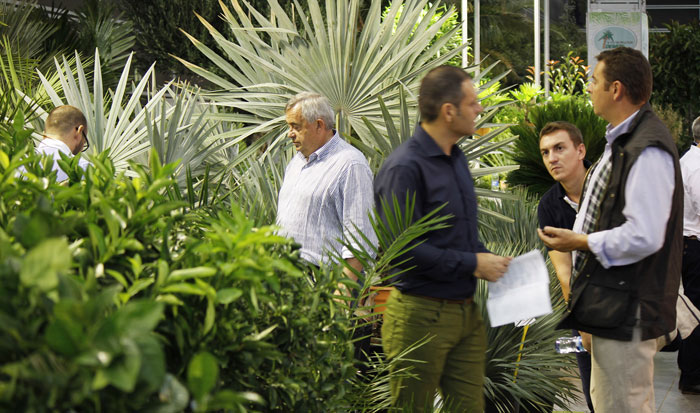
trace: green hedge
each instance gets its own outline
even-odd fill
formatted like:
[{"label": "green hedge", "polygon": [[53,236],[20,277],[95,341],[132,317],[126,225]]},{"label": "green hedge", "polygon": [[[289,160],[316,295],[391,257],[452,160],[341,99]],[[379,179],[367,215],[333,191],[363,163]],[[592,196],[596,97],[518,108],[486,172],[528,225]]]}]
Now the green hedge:
[{"label": "green hedge", "polygon": [[332,299],[337,275],[322,273],[314,286],[309,281],[295,246],[268,227],[256,228],[236,206],[227,207],[207,205],[206,185],[182,191],[171,176],[175,165],[161,166],[153,153],[149,171],[132,163],[133,177],[114,174],[114,167],[104,153],[92,159],[94,166],[83,172],[74,158],[60,161],[69,172],[69,184],[56,184],[50,161],[34,154],[21,116],[0,131],[0,357],[0,410],[42,411],[202,411],[224,409],[231,411],[340,411],[355,376],[349,322]]}]

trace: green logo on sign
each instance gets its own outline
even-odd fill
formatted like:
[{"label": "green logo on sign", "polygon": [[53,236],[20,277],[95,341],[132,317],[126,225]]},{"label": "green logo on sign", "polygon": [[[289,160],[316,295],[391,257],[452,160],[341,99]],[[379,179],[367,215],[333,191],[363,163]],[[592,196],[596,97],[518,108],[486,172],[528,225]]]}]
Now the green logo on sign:
[{"label": "green logo on sign", "polygon": [[598,31],[595,37],[595,45],[600,50],[612,49],[623,46],[635,48],[637,44],[637,37],[634,32],[622,27],[612,26],[614,27],[607,27]]}]

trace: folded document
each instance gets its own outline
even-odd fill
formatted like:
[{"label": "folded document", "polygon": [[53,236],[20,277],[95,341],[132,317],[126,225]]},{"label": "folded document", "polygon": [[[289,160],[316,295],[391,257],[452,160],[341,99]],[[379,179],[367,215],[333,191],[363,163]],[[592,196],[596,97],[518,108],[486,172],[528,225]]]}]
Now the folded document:
[{"label": "folded document", "polygon": [[492,328],[495,327],[552,313],[549,285],[549,275],[544,260],[540,251],[534,250],[512,259],[506,273],[497,282],[488,282],[489,295],[486,304]]}]

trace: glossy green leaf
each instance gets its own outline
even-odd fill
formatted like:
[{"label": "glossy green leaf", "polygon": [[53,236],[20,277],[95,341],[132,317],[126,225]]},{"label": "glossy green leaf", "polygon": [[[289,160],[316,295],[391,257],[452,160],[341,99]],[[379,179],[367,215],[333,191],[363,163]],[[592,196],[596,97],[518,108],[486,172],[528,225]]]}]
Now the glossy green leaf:
[{"label": "glossy green leaf", "polygon": [[187,369],[187,381],[189,389],[196,400],[200,400],[206,395],[210,393],[215,387],[218,379],[219,369],[216,358],[208,352],[201,352],[194,356],[190,362]]},{"label": "glossy green leaf", "polygon": [[23,262],[20,274],[20,279],[23,285],[30,287],[35,287],[43,291],[48,291],[54,289],[58,284],[58,274],[69,270],[71,263],[71,257],[66,239],[49,239],[41,243],[36,247],[30,250]]}]

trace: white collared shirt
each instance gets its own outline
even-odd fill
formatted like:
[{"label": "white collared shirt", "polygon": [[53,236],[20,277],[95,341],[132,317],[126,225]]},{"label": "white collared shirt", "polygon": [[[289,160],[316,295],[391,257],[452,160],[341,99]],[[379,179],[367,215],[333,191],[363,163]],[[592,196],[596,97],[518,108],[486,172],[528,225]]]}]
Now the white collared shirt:
[{"label": "white collared shirt", "polygon": [[286,167],[284,180],[279,193],[277,223],[280,228],[280,234],[292,238],[301,245],[301,257],[316,265],[332,262],[328,253],[335,250],[345,259],[353,257],[351,251],[341,245],[340,238],[354,246],[358,244],[353,237],[367,248],[366,244],[358,234],[356,228],[369,238],[370,243],[377,245],[377,240],[368,216],[374,204],[373,194],[372,173],[364,156],[361,152],[346,142],[336,133],[329,141],[306,159],[301,152],[297,152]]},{"label": "white collared shirt", "polygon": [[683,235],[688,237],[693,236],[700,237],[700,149],[696,146],[691,146],[687,153],[681,158],[680,163],[683,178],[684,192],[684,220]]},{"label": "white collared shirt", "polygon": [[[641,153],[630,169],[625,187],[625,206],[622,212],[626,220],[622,225],[611,229],[588,234],[588,246],[604,268],[631,264],[637,262],[658,251],[663,245],[667,224],[671,211],[672,200],[675,184],[673,158],[668,152],[656,147],[647,147]],[[607,143],[600,161],[590,177],[591,183],[595,178],[595,174],[599,173],[600,165],[609,161],[612,154],[611,145],[617,137],[628,131],[632,120],[637,115],[637,111],[613,129],[609,124],[606,134]],[[580,207],[573,230],[581,234],[584,219],[593,185],[589,185]],[[576,252],[571,256],[575,260]]]},{"label": "white collared shirt", "polygon": [[[67,174],[61,169],[57,161],[61,158],[58,152],[60,152],[70,157],[74,156],[68,146],[62,141],[48,137],[45,137],[37,146],[35,150],[38,154],[52,155],[54,163],[53,165],[53,169],[57,174],[56,182],[61,182],[67,180],[68,178]],[[86,170],[88,165],[91,165],[87,160],[81,157],[78,162],[80,167]]]}]

